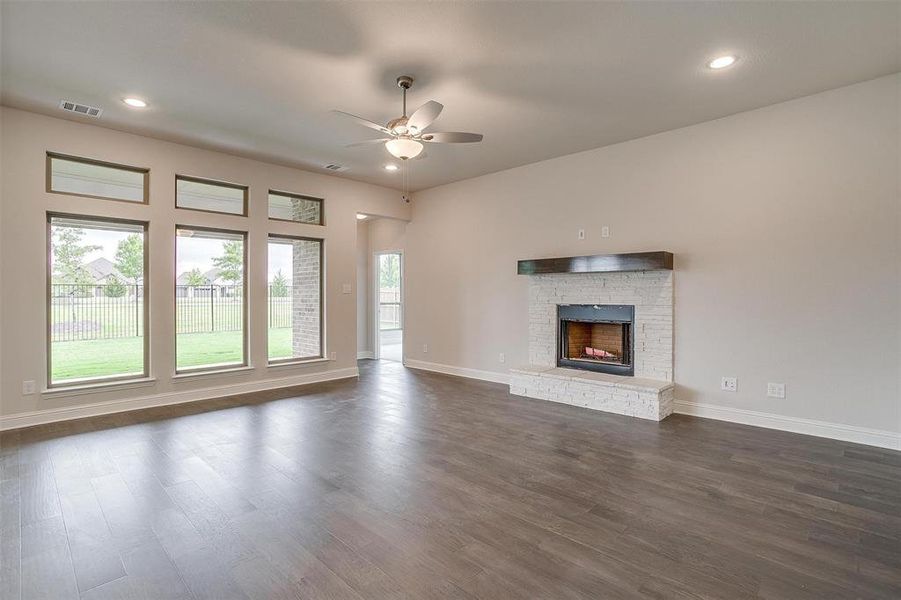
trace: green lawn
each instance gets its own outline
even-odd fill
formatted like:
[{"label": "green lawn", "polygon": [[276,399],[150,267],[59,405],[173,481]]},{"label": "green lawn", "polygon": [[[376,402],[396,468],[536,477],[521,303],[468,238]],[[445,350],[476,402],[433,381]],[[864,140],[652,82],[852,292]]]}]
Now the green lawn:
[{"label": "green lawn", "polygon": [[[142,358],[143,338],[137,337],[120,338],[82,341],[52,342],[52,380],[57,383],[70,379],[142,373]],[[184,368],[213,364],[241,362],[242,352],[241,332],[220,332],[212,333],[178,334],[177,352],[178,368]],[[269,358],[274,359],[291,357],[291,328],[268,329]]]}]

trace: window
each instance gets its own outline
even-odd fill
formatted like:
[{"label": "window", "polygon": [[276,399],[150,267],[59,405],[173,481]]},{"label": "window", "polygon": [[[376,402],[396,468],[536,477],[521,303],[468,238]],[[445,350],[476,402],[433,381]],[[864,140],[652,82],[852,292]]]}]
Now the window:
[{"label": "window", "polygon": [[379,328],[381,332],[402,330],[401,258],[400,253],[378,254],[378,302]]},{"label": "window", "polygon": [[49,263],[48,276],[48,387],[90,382],[148,377],[146,289],[144,283],[147,271],[147,223],[89,217],[49,214],[48,220]]},{"label": "window", "polygon": [[247,209],[248,187],[239,185],[183,176],[176,176],[176,207],[178,208],[239,215],[247,216]]},{"label": "window", "polygon": [[318,358],[323,356],[322,324],[323,240],[271,235],[268,241],[268,280],[269,284],[268,305],[268,356],[271,363]]},{"label": "window", "polygon": [[176,231],[176,282],[175,291],[176,325],[176,372],[182,372],[247,365],[246,336],[246,298],[245,293],[246,233],[177,226]]},{"label": "window", "polygon": [[269,191],[269,207],[268,211],[270,219],[283,220],[319,225],[323,225],[323,216],[322,212],[323,200],[316,198],[281,192]]},{"label": "window", "polygon": [[51,192],[141,203],[147,203],[149,170],[119,165],[86,159],[47,153],[47,191]]}]

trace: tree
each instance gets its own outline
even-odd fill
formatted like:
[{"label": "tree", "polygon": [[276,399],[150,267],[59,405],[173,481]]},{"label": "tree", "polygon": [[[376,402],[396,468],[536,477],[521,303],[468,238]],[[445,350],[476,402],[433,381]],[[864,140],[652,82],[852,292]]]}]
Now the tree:
[{"label": "tree", "polygon": [[107,297],[112,298],[118,298],[124,296],[127,290],[124,283],[115,275],[111,275],[107,283],[104,287],[104,292]]},{"label": "tree", "polygon": [[397,289],[400,283],[399,258],[399,254],[380,255],[380,287],[390,289]]},{"label": "tree", "polygon": [[83,263],[85,256],[101,248],[101,246],[93,245],[83,245],[81,242],[85,232],[79,228],[61,226],[53,228],[51,245],[53,253],[53,278],[56,283],[88,285],[95,283],[89,272]]},{"label": "tree", "polygon": [[270,294],[274,297],[288,297],[288,284],[286,279],[281,270],[279,270],[273,279],[270,286]]},{"label": "tree", "polygon": [[186,274],[186,282],[187,286],[194,287],[206,286],[209,283],[198,268],[194,268]]},{"label": "tree", "polygon": [[244,261],[243,242],[235,240],[223,242],[223,255],[213,259],[213,263],[219,270],[219,276],[223,279],[235,283],[240,283],[243,276],[243,265]]},{"label": "tree", "polygon": [[138,234],[131,234],[123,240],[119,242],[115,258],[115,265],[118,271],[124,276],[128,278],[136,285],[143,278],[144,260],[144,246],[142,236]]}]

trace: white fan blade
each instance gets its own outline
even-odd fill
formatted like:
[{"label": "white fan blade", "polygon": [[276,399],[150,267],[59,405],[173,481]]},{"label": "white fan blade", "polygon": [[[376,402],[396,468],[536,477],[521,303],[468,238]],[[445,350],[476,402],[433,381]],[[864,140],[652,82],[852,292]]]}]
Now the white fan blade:
[{"label": "white fan blade", "polygon": [[351,147],[366,146],[376,144],[382,144],[390,140],[392,138],[382,138],[378,139],[367,140],[349,144],[345,147]]},{"label": "white fan blade", "polygon": [[470,143],[482,141],[484,135],[480,134],[459,132],[436,132],[423,135],[420,139],[424,142],[443,143]]},{"label": "white fan blade", "polygon": [[374,122],[367,120],[355,115],[341,111],[335,110],[330,112],[348,117],[361,125],[387,134],[392,133],[387,128]]},{"label": "white fan blade", "polygon": [[414,112],[409,118],[407,124],[407,128],[412,128],[418,131],[422,131],[430,125],[439,115],[443,109],[443,105],[434,101],[428,101]]}]

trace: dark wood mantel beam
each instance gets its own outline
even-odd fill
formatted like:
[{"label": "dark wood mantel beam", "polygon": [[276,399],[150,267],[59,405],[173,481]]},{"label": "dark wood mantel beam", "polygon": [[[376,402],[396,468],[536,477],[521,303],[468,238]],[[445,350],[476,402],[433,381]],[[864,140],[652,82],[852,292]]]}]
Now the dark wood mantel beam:
[{"label": "dark wood mantel beam", "polygon": [[613,254],[554,258],[519,260],[517,272],[522,275],[561,273],[589,273],[626,272],[660,270],[673,270],[673,254],[665,251]]}]

